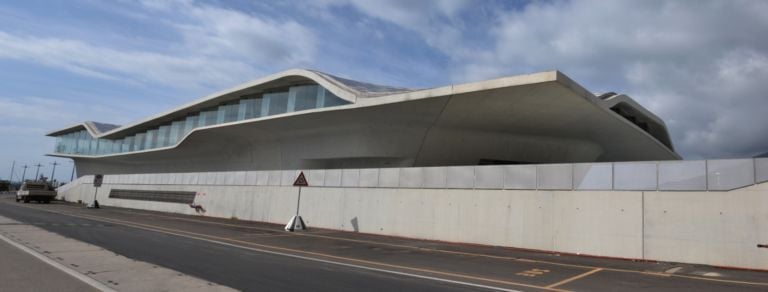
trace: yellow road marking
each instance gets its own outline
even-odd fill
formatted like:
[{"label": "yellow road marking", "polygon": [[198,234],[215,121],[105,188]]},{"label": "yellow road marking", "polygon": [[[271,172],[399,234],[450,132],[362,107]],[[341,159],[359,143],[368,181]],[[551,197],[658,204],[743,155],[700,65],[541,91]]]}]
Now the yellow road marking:
[{"label": "yellow road marking", "polygon": [[[505,260],[510,260],[523,262],[538,263],[560,266],[587,269],[593,270],[598,269],[607,271],[638,274],[650,276],[665,277],[677,277],[696,280],[736,284],[752,285],[759,286],[768,286],[768,282],[755,282],[732,280],[709,278],[675,274],[668,274],[656,272],[640,271],[624,269],[593,266],[561,263],[541,260],[536,260],[503,256],[499,256],[467,252],[445,250],[439,249],[417,247],[405,245],[379,242],[366,240],[353,239],[306,233],[290,233],[297,236],[303,236],[325,238],[329,239],[371,244],[404,248],[441,253],[481,257]],[[128,212],[112,209],[112,211],[129,214],[142,214],[192,222],[234,227],[247,228],[269,231],[277,231],[273,229],[208,221],[155,214],[143,213],[142,210],[136,209],[137,212]],[[46,211],[48,210],[41,207],[23,206],[29,208]]]},{"label": "yellow road marking", "polygon": [[[323,238],[353,242],[405,248],[426,251],[442,253],[481,257],[505,260],[509,260],[533,263],[540,263],[559,266],[588,269],[592,270],[597,269],[608,271],[639,274],[651,276],[666,277],[677,277],[697,280],[749,285],[768,286],[768,282],[755,282],[732,280],[708,278],[675,274],[669,274],[657,272],[642,271],[614,268],[562,263],[540,260],[536,260],[503,256],[499,256],[467,252],[445,250],[432,248],[427,248],[398,244],[380,242],[322,235],[310,233],[290,233],[297,236],[303,236]],[[116,210],[111,210],[112,211],[129,214],[141,213],[154,216],[192,222],[234,227],[249,228],[260,230],[276,231],[275,230],[261,227],[249,226],[209,221],[197,219],[185,218],[156,214],[151,214],[143,213],[144,210],[136,210],[136,213]]]},{"label": "yellow road marking", "polygon": [[175,230],[167,228],[145,224],[125,221],[117,219],[113,219],[96,216],[52,211],[39,208],[29,207],[35,209],[68,216],[99,221],[114,223],[152,231],[217,243],[221,243],[234,246],[258,251],[275,253],[274,251],[264,250],[231,244],[214,240],[215,239],[253,246],[257,246],[262,248],[294,253],[304,254],[366,264],[375,266],[379,266],[397,269],[416,271],[424,273],[488,282],[513,286],[519,286],[554,291],[562,291],[567,292],[567,290],[557,289],[515,282],[486,278],[475,276],[433,270],[392,264],[371,261],[319,253],[261,244],[234,239],[209,235],[186,231]]},{"label": "yellow road marking", "polygon": [[535,269],[530,269],[522,272],[516,273],[516,275],[530,277],[536,277],[545,273],[549,272],[549,270],[542,269],[538,269],[534,268]]},{"label": "yellow road marking", "polygon": [[603,270],[604,269],[598,268],[595,269],[563,280],[550,285],[546,286],[548,288],[552,288],[571,282],[588,276]]}]

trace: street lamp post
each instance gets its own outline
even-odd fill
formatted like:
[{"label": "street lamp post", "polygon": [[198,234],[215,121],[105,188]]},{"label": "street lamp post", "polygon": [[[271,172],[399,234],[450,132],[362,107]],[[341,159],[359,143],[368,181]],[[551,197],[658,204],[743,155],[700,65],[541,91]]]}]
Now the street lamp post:
[{"label": "street lamp post", "polygon": [[73,181],[76,167],[74,166],[76,166],[74,162],[75,161],[70,161],[72,164],[72,170],[71,174],[70,183]]},{"label": "street lamp post", "polygon": [[15,161],[14,159],[12,166],[10,174],[10,176],[9,180],[12,185],[13,182],[13,178],[15,167]]},{"label": "street lamp post", "polygon": [[36,165],[35,166],[37,167],[35,176],[35,180],[38,180],[39,178],[39,171],[40,169],[43,165],[39,163]]},{"label": "street lamp post", "polygon": [[57,162],[53,162],[52,164],[53,166],[51,175],[50,180],[52,185],[55,179],[54,178],[54,176],[56,167],[58,164]]},{"label": "street lamp post", "polygon": [[26,171],[29,166],[28,165],[24,165],[23,167],[24,169],[21,182],[23,183],[25,179],[25,177]]}]

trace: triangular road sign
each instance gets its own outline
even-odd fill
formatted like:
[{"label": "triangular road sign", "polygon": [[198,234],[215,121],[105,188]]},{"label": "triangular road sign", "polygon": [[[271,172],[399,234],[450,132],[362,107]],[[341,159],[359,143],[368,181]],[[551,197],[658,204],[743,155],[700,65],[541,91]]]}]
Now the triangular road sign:
[{"label": "triangular road sign", "polygon": [[293,186],[308,186],[308,183],[302,170],[296,179],[293,184]]}]

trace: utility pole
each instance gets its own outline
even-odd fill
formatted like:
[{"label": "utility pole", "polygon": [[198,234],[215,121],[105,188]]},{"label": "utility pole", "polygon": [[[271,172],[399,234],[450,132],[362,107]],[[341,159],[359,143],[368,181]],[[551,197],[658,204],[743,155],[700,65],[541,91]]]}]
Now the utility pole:
[{"label": "utility pole", "polygon": [[53,167],[51,175],[51,181],[55,180],[54,179],[55,170],[57,165],[60,165],[56,162],[52,162],[54,163],[50,163],[54,166]]},{"label": "utility pole", "polygon": [[26,170],[29,166],[28,165],[24,165],[23,167],[24,169],[22,177],[21,183],[23,183],[25,179]]},{"label": "utility pole", "polygon": [[71,174],[70,183],[73,181],[75,172],[75,166],[76,166],[74,162],[74,160],[70,161],[72,164],[72,170]]},{"label": "utility pole", "polygon": [[15,166],[15,159],[12,164],[11,173],[10,171],[10,176],[9,180],[12,185],[13,181],[13,178]]},{"label": "utility pole", "polygon": [[39,176],[39,170],[43,165],[39,163],[36,165],[35,165],[37,168],[35,178],[35,180],[38,180],[39,179],[38,174]]}]

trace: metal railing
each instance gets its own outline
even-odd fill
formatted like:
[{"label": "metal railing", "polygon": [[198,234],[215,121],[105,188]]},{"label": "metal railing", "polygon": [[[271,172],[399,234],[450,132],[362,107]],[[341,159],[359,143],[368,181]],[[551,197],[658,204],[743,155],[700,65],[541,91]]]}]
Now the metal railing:
[{"label": "metal railing", "polygon": [[[505,189],[528,190],[585,190],[668,191],[727,191],[768,181],[768,158],[745,159],[596,163],[520,165],[389,168],[303,170],[311,187],[418,188],[451,189]],[[292,184],[300,170],[272,171],[244,171],[222,172],[142,174],[105,175],[104,184],[218,185],[287,186]],[[88,183],[93,179],[81,178],[82,182]]]}]

